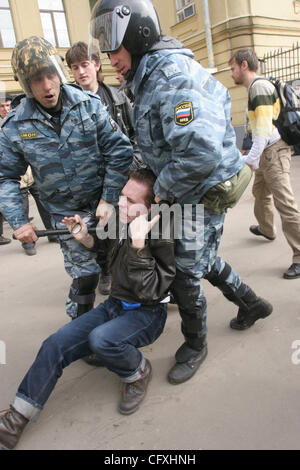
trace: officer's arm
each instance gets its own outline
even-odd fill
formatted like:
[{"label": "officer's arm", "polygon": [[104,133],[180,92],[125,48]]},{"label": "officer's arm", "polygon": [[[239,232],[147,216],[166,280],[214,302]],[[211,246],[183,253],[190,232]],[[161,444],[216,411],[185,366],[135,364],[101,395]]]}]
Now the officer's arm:
[{"label": "officer's arm", "polygon": [[28,220],[24,213],[22,202],[22,198],[20,190],[20,177],[25,174],[28,164],[24,159],[18,148],[15,145],[6,135],[5,128],[0,132],[0,207],[1,211],[7,220],[11,227],[15,230],[27,224]]},{"label": "officer's arm", "polygon": [[132,161],[133,150],[129,139],[120,130],[118,126],[109,115],[103,106],[99,106],[97,119],[98,135],[98,145],[105,162],[105,172],[102,199],[107,202],[112,203],[117,203],[118,201],[120,192],[126,183],[128,178],[130,166]]}]

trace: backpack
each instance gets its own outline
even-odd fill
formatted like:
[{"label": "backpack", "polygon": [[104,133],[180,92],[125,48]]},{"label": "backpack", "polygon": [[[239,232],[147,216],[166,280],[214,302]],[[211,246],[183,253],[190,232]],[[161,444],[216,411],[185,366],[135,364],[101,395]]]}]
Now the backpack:
[{"label": "backpack", "polygon": [[[287,83],[275,78],[271,77],[266,79],[273,84],[278,94],[280,101],[280,112],[277,120],[273,120],[273,123],[277,128],[282,139],[289,145],[294,145],[300,142],[300,98],[292,87]],[[263,79],[262,76],[256,79]]]}]

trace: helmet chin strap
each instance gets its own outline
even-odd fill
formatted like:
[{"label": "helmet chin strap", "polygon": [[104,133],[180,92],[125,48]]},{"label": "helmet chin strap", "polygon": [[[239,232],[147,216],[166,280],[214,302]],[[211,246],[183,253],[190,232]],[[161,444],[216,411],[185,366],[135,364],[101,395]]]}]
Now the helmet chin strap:
[{"label": "helmet chin strap", "polygon": [[132,81],[137,70],[141,60],[143,56],[140,56],[132,55],[132,58],[131,69],[127,71],[124,77],[127,82],[131,82]]}]

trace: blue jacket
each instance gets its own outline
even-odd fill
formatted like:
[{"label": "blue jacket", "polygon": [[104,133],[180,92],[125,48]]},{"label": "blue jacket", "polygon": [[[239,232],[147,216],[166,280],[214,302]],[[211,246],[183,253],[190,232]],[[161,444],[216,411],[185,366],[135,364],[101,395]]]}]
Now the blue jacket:
[{"label": "blue jacket", "polygon": [[212,187],[236,174],[244,165],[242,157],[236,146],[235,132],[231,124],[231,100],[227,89],[194,60],[192,52],[186,49],[164,49],[146,54],[142,59],[134,76],[131,88],[135,98],[134,113],[133,117],[137,140],[143,160],[158,177],[154,189],[156,195],[171,202],[188,203],[198,203],[206,192]]},{"label": "blue jacket", "polygon": [[72,215],[101,198],[112,203],[117,203],[121,191],[127,180],[133,152],[130,142],[108,114],[98,97],[92,94],[88,94],[71,85],[62,85],[63,102],[60,122],[62,128],[59,136],[49,120],[33,99],[25,98],[7,117],[1,124],[0,141],[0,208],[14,230],[27,222],[23,212],[19,187],[20,176],[24,174],[29,163],[39,191],[41,202],[50,213],[65,215]]}]

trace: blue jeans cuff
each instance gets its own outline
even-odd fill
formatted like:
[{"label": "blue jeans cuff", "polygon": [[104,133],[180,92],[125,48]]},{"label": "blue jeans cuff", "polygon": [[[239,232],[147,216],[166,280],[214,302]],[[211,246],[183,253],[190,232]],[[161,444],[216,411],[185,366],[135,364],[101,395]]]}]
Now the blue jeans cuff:
[{"label": "blue jeans cuff", "polygon": [[36,420],[39,414],[43,407],[35,403],[28,397],[20,393],[17,393],[15,397],[14,401],[12,405],[16,410],[26,418],[29,420]]}]

